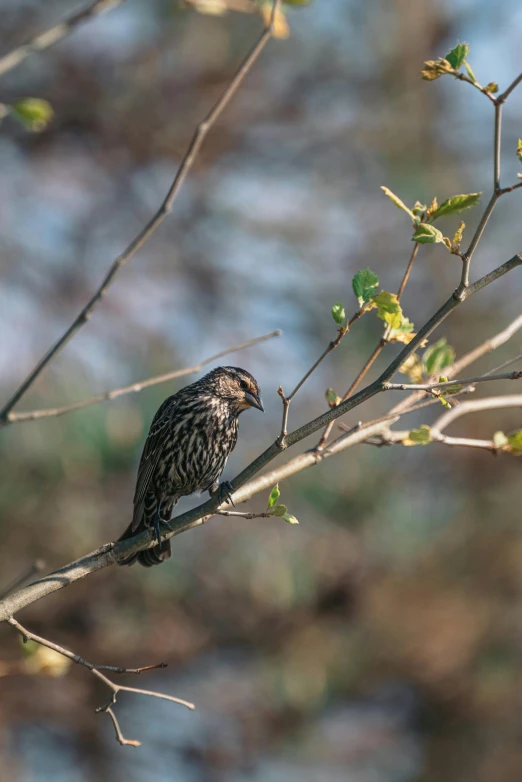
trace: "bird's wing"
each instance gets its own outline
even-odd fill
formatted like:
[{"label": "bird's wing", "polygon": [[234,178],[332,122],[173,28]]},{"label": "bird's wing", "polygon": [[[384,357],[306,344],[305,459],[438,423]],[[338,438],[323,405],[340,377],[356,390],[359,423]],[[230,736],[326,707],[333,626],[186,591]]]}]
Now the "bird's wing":
[{"label": "bird's wing", "polygon": [[158,410],[152,421],[139,464],[136,487],[134,498],[134,512],[132,526],[134,530],[138,527],[141,519],[145,497],[158,462],[161,455],[167,428],[171,423],[174,410],[177,404],[176,394],[165,400]]}]

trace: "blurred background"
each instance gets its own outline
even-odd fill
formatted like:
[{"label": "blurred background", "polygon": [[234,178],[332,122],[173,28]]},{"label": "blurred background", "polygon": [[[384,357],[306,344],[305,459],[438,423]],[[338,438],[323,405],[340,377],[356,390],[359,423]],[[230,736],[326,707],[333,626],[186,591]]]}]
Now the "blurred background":
[{"label": "blurred background", "polygon": [[[106,569],[22,611],[19,621],[95,662],[129,667],[165,661],[170,667],[124,683],[168,692],[197,703],[193,714],[167,701],[121,695],[116,710],[124,735],[144,742],[138,750],[117,745],[108,717],[93,714],[108,694],[86,670],[75,667],[62,677],[29,675],[17,634],[1,627],[0,777],[15,782],[90,782],[94,780],[209,782],[435,782],[441,779],[486,782],[518,778],[522,772],[522,547],[519,459],[434,445],[426,448],[354,448],[283,483],[281,499],[300,520],[299,528],[272,520],[217,519],[174,540],[172,561],[158,569]],[[471,43],[470,62],[480,82],[498,81],[503,90],[521,70],[522,7],[518,1],[451,0],[315,0],[303,8],[286,8],[290,37],[271,42],[209,137],[167,221],[122,272],[94,316],[22,402],[19,409],[58,405],[196,362],[234,343],[280,327],[284,335],[225,360],[251,370],[262,386],[266,413],[242,416],[240,440],[224,476],[230,478],[275,439],[280,421],[279,383],[289,391],[336,333],[329,309],[339,299],[355,312],[350,280],[356,270],[370,265],[386,290],[396,290],[411,250],[410,223],[378,190],[385,184],[409,204],[480,190],[489,198],[492,180],[492,106],[477,90],[448,78],[429,84],[418,76],[424,60],[443,56],[460,39]],[[30,96],[49,99],[56,117],[43,133],[29,133],[7,117],[0,130],[0,392],[5,400],[91,296],[110,264],[160,205],[196,125],[222,91],[261,27],[259,17],[248,13],[204,14],[170,0],[129,0],[2,78],[1,101]],[[52,570],[118,536],[130,519],[137,461],[150,420],[160,402],[192,377],[57,418],[18,424],[0,432],[0,586],[5,586],[39,557]],[[299,394],[290,410],[291,429],[323,412],[325,388],[344,392],[382,334],[381,323],[370,315],[360,321]],[[522,276],[513,272],[466,303],[439,329],[460,355],[507,325],[520,311]],[[440,245],[422,247],[402,303],[406,314],[420,326],[457,284],[461,264]],[[501,199],[472,264],[476,278],[521,250],[520,191]],[[1,53],[72,12],[67,1],[0,0]],[[514,184],[519,167],[515,153],[522,126],[521,89],[505,107],[502,184]],[[520,426],[519,410],[462,418],[451,432],[481,438]],[[485,371],[521,351],[521,335],[472,368]],[[386,396],[358,409],[347,424],[373,417],[399,398]],[[404,420],[406,427],[430,422],[440,411],[430,409]],[[481,208],[465,214],[468,242]],[[392,345],[375,366],[374,378],[397,351]],[[449,217],[441,228],[451,235],[460,220]],[[513,392],[505,384],[479,393]],[[248,507],[262,509],[266,498],[259,496]]]}]

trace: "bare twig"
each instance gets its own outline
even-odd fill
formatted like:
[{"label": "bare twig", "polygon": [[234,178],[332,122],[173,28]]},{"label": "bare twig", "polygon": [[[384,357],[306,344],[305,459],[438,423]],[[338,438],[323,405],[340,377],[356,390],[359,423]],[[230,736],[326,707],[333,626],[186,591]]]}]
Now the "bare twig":
[{"label": "bare twig", "polygon": [[471,413],[481,411],[495,409],[501,409],[515,407],[522,407],[522,395],[506,395],[508,396],[493,397],[471,400],[464,402],[457,407],[447,411],[431,426],[432,432],[440,433],[458,418]]},{"label": "bare twig", "polygon": [[167,700],[184,706],[191,710],[195,708],[194,704],[170,695],[153,691],[116,684],[100,671],[109,671],[114,673],[139,674],[145,671],[166,667],[165,663],[156,664],[133,669],[98,665],[92,664],[73,652],[29,631],[13,617],[9,617],[6,621],[20,634],[25,643],[30,640],[49,649],[73,662],[85,667],[111,690],[111,699],[107,704],[96,709],[97,713],[108,712],[114,726],[117,740],[121,745],[139,746],[141,742],[124,738],[112,708],[116,701],[118,693],[124,691]]},{"label": "bare twig", "polygon": [[31,54],[43,51],[72,33],[81,24],[122,4],[125,0],[97,0],[84,9],[72,15],[62,22],[43,32],[38,34],[20,46],[0,58],[0,76],[16,67]]},{"label": "bare twig", "polygon": [[[59,416],[74,411],[105,401],[109,401],[130,393],[136,393],[146,388],[159,384],[190,374],[197,373],[205,366],[222,357],[244,349],[278,336],[282,334],[281,330],[277,330],[264,335],[238,344],[217,353],[191,367],[177,370],[123,387],[114,389],[62,407],[20,412],[9,412],[2,425],[5,425],[30,420]],[[0,428],[3,423],[0,419]]]},{"label": "bare twig", "polygon": [[286,447],[285,440],[287,433],[287,426],[290,403],[297,393],[322,362],[332,351],[336,349],[355,321],[364,315],[366,311],[364,308],[357,311],[347,323],[339,328],[337,337],[329,343],[323,352],[312,366],[301,379],[290,394],[286,397],[281,386],[278,389],[278,393],[282,400],[283,404],[283,413],[281,431],[278,442],[281,448]]},{"label": "bare twig", "polygon": [[272,12],[269,22],[240,66],[231,81],[204,120],[198,124],[175,177],[163,202],[155,214],[121,254],[114,261],[97,291],[65,332],[35,367],[0,411],[0,420],[6,420],[10,412],[34,383],[41,373],[56,357],[75,334],[90,318],[94,309],[106,295],[109,287],[117,273],[136,253],[146,242],[164,220],[171,210],[175,199],[199,151],[206,136],[226,107],[272,35],[275,15],[282,0],[273,0]]},{"label": "bare twig", "polygon": [[461,385],[467,385],[481,382],[503,380],[516,380],[522,378],[522,371],[499,374],[488,374],[471,378],[457,379],[445,381],[422,384],[409,384],[391,383],[387,382],[383,384],[383,390],[387,391],[392,390],[421,391],[428,391]]},{"label": "bare twig", "polygon": [[216,514],[228,517],[238,517],[247,519],[264,518],[273,518],[275,514],[268,512],[243,512],[223,510],[219,509]]}]

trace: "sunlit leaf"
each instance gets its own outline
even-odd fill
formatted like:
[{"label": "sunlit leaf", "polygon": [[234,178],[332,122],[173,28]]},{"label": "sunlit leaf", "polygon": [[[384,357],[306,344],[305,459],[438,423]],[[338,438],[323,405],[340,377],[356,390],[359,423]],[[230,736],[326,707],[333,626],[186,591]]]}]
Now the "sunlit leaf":
[{"label": "sunlit leaf", "polygon": [[410,355],[400,367],[399,372],[405,375],[410,379],[412,383],[418,384],[422,382],[424,378],[424,367],[422,362],[418,355],[414,353],[415,354]]},{"label": "sunlit leaf", "polygon": [[454,69],[446,58],[440,58],[435,61],[426,61],[422,70],[421,75],[424,80],[432,81],[437,79],[443,75],[450,73],[454,73]]},{"label": "sunlit leaf", "polygon": [[462,220],[457,230],[454,235],[453,240],[453,244],[455,248],[458,248],[462,242],[463,232],[465,228],[465,224]]},{"label": "sunlit leaf", "polygon": [[53,118],[53,110],[49,102],[45,100],[37,98],[24,98],[13,103],[10,108],[12,116],[16,119],[27,129],[33,132],[38,132],[44,130]]},{"label": "sunlit leaf", "polygon": [[444,238],[440,230],[429,224],[421,223],[417,227],[413,235],[412,240],[418,242],[419,244],[443,242]]},{"label": "sunlit leaf", "polygon": [[408,438],[403,441],[403,445],[407,446],[424,445],[428,445],[431,441],[431,428],[426,425],[422,425],[418,429],[414,429],[410,431]]},{"label": "sunlit leaf", "polygon": [[522,162],[522,139],[519,138],[518,140],[517,151],[517,156],[520,162]]},{"label": "sunlit leaf", "polygon": [[457,70],[460,68],[467,58],[470,48],[468,44],[464,42],[465,43],[458,42],[455,48],[448,53],[445,58],[454,69]]},{"label": "sunlit leaf", "polygon": [[469,77],[473,83],[478,84],[478,82],[473,71],[471,67],[467,61],[465,61],[464,64],[467,73]]},{"label": "sunlit leaf", "polygon": [[274,509],[273,514],[278,517],[282,517],[287,513],[287,509],[286,505],[282,504],[278,504]]},{"label": "sunlit leaf", "polygon": [[385,186],[381,186],[381,189],[390,200],[399,208],[408,214],[414,223],[418,222],[418,219],[415,215],[412,210],[407,207],[401,199]]},{"label": "sunlit leaf", "polygon": [[387,337],[388,342],[399,342],[407,344],[416,336],[413,331],[414,325],[408,318],[404,318],[398,328],[392,328]]},{"label": "sunlit leaf", "polygon": [[507,443],[509,447],[511,453],[518,456],[522,454],[522,430],[517,430],[508,435],[507,439]]},{"label": "sunlit leaf", "polygon": [[340,403],[341,399],[332,388],[328,388],[325,394],[326,400],[330,408],[336,407]]},{"label": "sunlit leaf", "polygon": [[489,82],[485,87],[486,92],[493,94],[498,92],[499,90],[499,85],[495,82]]},{"label": "sunlit leaf", "polygon": [[268,501],[268,510],[272,509],[277,503],[279,499],[280,495],[280,491],[277,483],[271,491]]},{"label": "sunlit leaf", "polygon": [[403,321],[403,315],[401,307],[396,294],[385,291],[381,292],[372,296],[371,300],[378,310],[377,314],[379,318],[389,324],[392,329],[399,329]]},{"label": "sunlit leaf", "polygon": [[287,513],[285,513],[282,518],[288,523],[291,524],[299,524],[299,522],[296,517],[291,514]]},{"label": "sunlit leaf", "polygon": [[446,215],[458,214],[467,209],[470,209],[478,204],[482,193],[478,192],[479,193],[473,193],[456,195],[444,201],[432,215],[432,221]]}]

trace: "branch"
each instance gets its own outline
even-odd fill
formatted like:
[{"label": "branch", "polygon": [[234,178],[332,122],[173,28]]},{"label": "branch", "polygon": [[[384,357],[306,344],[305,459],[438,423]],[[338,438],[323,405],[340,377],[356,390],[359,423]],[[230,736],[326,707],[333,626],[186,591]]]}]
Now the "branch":
[{"label": "branch", "polygon": [[0,421],[6,421],[10,412],[32,386],[41,373],[57,356],[74,335],[90,318],[94,309],[106,295],[109,287],[120,270],[147,241],[171,211],[175,199],[199,151],[206,136],[238,89],[243,80],[272,36],[275,15],[282,0],[273,0],[272,13],[268,24],[224,91],[204,120],[200,122],[195,131],[175,177],[163,202],[156,213],[122,253],[115,259],[98,289],[70,326],[30,373],[0,412]]},{"label": "branch", "polygon": [[[288,447],[294,445],[382,391],[382,385],[391,378],[404,362],[450,313],[464,301],[508,272],[522,264],[522,256],[517,255],[477,281],[465,290],[463,300],[452,295],[403,349],[376,381],[338,406],[329,410],[288,435],[285,442]],[[114,564],[120,559],[157,544],[152,530],[147,530],[132,538],[116,543],[110,543],[22,589],[0,602],[0,622],[6,620],[24,607],[82,578],[103,568]],[[318,463],[324,458],[366,440],[374,434],[382,431],[384,424],[380,422],[371,427],[364,427],[341,438],[330,446],[327,451],[306,453],[256,479],[255,475],[275,458],[282,450],[278,439],[239,474],[231,483],[235,502],[242,502],[255,494],[293,474]],[[204,503],[170,520],[171,531],[162,536],[167,539],[205,523],[215,514],[219,507],[219,498],[215,496]]]},{"label": "branch", "polygon": [[184,369],[177,370],[123,387],[114,389],[63,407],[42,409],[17,413],[13,412],[8,413],[6,419],[0,421],[0,428],[9,424],[30,420],[59,416],[74,411],[105,401],[109,401],[130,393],[136,393],[146,388],[180,377],[198,372],[208,364],[222,357],[281,335],[281,329],[238,344],[219,352],[195,365]]},{"label": "branch", "polygon": [[383,383],[383,390],[429,391],[451,387],[458,385],[468,385],[486,381],[507,380],[516,380],[522,378],[522,371],[500,374],[488,374],[476,377],[421,384],[409,384]]},{"label": "branch", "polygon": [[194,710],[195,706],[191,703],[173,696],[153,691],[116,684],[106,677],[101,671],[109,671],[117,673],[140,674],[145,671],[167,667],[165,663],[133,669],[129,669],[110,666],[94,665],[73,652],[29,631],[11,616],[7,621],[22,637],[24,644],[29,640],[49,649],[73,662],[85,667],[105,684],[112,692],[111,699],[107,704],[96,709],[96,713],[107,712],[111,718],[116,732],[116,738],[121,745],[140,746],[139,741],[125,739],[122,734],[116,717],[111,707],[116,703],[118,693],[124,691],[159,698],[183,705],[189,709]]},{"label": "branch", "polygon": [[125,0],[97,0],[89,6],[49,29],[33,37],[26,42],[0,58],[0,77],[16,67],[31,54],[43,51],[69,35],[81,24],[122,4]]}]

